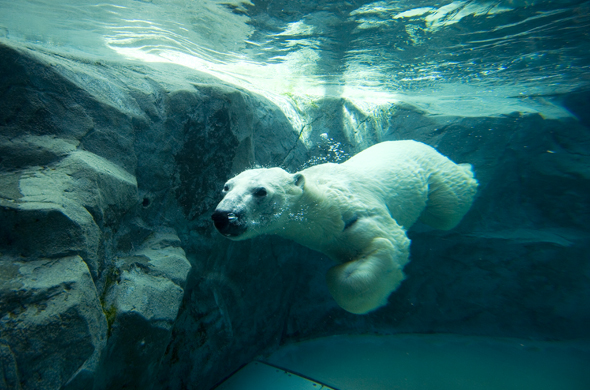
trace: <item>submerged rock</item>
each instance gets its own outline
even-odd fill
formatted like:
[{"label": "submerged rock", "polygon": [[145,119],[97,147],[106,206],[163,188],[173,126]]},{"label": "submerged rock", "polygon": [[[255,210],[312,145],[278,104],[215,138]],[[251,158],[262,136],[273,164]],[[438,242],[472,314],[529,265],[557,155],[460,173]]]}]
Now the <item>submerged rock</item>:
[{"label": "submerged rock", "polygon": [[[110,63],[53,54],[38,48],[14,47],[2,40],[0,52],[0,387],[30,389],[209,389],[256,356],[273,350],[282,343],[336,333],[436,332],[562,339],[588,337],[590,287],[587,257],[589,232],[590,146],[586,117],[545,120],[537,115],[514,115],[492,118],[430,116],[410,106],[399,104],[362,108],[343,98],[327,98],[298,107],[296,122],[267,99],[181,67],[167,64]],[[480,186],[474,206],[457,229],[437,233],[419,224],[408,233],[413,241],[406,279],[384,308],[363,317],[339,310],[325,286],[324,276],[332,261],[320,254],[278,238],[265,237],[233,243],[215,233],[209,218],[225,180],[249,167],[279,165],[292,172],[315,163],[340,162],[375,142],[410,138],[430,144],[457,163],[472,163]]]},{"label": "submerged rock", "polygon": [[180,240],[172,230],[152,235],[135,251],[128,256],[117,259],[107,282],[103,303],[109,326],[108,347],[100,378],[101,387],[114,388],[136,387],[147,389],[153,386],[157,367],[171,338],[172,330],[183,296],[187,276],[191,267],[180,244]]},{"label": "submerged rock", "polygon": [[33,166],[0,175],[2,181],[0,187],[0,217],[4,221],[0,228],[0,246],[5,246],[13,254],[28,257],[49,257],[78,254],[86,261],[95,279],[100,271],[100,246],[103,239],[100,227],[116,223],[127,210],[137,201],[137,184],[134,176],[106,160],[91,153],[81,150],[72,151],[60,161],[46,166]]},{"label": "submerged rock", "polygon": [[35,260],[2,256],[0,262],[0,336],[3,360],[4,380],[8,388],[16,388],[18,384],[24,389],[57,389],[68,383],[77,383],[77,388],[92,388],[106,343],[107,335],[107,325],[93,280],[87,266],[79,256]]},{"label": "submerged rock", "polygon": [[[68,282],[93,293],[96,314],[102,326],[87,328],[86,338],[99,341],[70,355],[58,351],[69,338],[57,339],[53,331],[44,333],[26,322],[18,335],[8,325],[0,328],[0,345],[3,379],[7,386],[35,389],[146,388],[157,387],[163,372],[175,372],[161,362],[172,352],[188,362],[190,340],[179,338],[181,348],[170,347],[176,325],[180,314],[193,312],[192,296],[200,302],[201,280],[211,280],[208,267],[204,267],[213,244],[223,253],[234,250],[211,232],[208,212],[217,202],[220,187],[229,176],[253,165],[300,164],[306,159],[306,150],[280,110],[266,99],[221,83],[215,79],[169,66],[139,67],[91,62],[46,52],[1,44],[0,49],[0,217],[0,248],[3,290],[0,318],[13,325],[13,306],[27,313],[37,305],[21,297],[35,293],[20,285],[19,264],[37,264],[36,273],[56,276],[53,264],[67,258],[80,261],[88,273]],[[209,387],[264,349],[277,344],[276,329],[288,311],[282,309],[282,315],[265,322],[272,333],[260,335],[258,327],[246,328],[249,340],[258,340],[245,353],[235,357],[229,366],[222,363],[245,343],[239,338],[219,355],[210,350],[197,352],[199,359],[212,361],[206,368],[192,365],[190,374]],[[234,309],[220,290],[215,293],[212,310],[228,325]],[[24,356],[23,340],[37,338],[42,347],[37,360]],[[255,299],[240,309],[240,317],[257,322],[266,317],[263,306],[252,318],[247,315],[256,304]],[[77,337],[77,321],[61,321],[60,332]],[[54,319],[69,318],[67,306],[55,307]],[[45,355],[58,354],[63,361],[54,369]],[[258,277],[257,285],[277,271],[272,268]],[[211,333],[211,340],[219,345],[226,336]],[[199,270],[189,279],[191,265]],[[50,378],[42,381],[27,379],[41,376]],[[51,299],[43,295],[37,302]],[[280,288],[279,278],[273,286]]]}]

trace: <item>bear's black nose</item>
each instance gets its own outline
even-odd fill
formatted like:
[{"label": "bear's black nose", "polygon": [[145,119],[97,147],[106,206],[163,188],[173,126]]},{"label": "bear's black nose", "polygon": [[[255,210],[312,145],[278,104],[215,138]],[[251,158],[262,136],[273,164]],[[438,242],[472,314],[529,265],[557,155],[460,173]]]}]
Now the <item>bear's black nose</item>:
[{"label": "bear's black nose", "polygon": [[211,217],[217,230],[225,236],[234,237],[239,235],[244,232],[245,228],[240,222],[239,215],[232,211],[220,210],[215,210]]}]

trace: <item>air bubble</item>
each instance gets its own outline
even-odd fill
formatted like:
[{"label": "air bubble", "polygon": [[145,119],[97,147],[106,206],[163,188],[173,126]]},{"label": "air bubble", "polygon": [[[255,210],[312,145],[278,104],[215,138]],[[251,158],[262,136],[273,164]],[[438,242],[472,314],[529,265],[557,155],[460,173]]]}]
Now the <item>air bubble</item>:
[{"label": "air bubble", "polygon": [[321,164],[330,162],[339,163],[346,161],[350,156],[342,147],[341,143],[336,141],[332,138],[329,137],[327,133],[322,133],[316,145],[316,152],[318,155],[314,156],[303,165],[303,168],[306,168]]}]

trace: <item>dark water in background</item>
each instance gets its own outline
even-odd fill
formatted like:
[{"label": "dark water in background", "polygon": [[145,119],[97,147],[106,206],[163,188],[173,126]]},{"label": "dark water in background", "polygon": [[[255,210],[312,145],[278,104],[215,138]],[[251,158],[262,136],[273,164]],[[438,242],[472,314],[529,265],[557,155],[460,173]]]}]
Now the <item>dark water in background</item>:
[{"label": "dark water in background", "polygon": [[298,1],[264,0],[256,1],[122,0],[115,3],[72,0],[29,0],[15,1],[1,0],[0,35],[69,52],[82,52],[106,59],[118,59],[122,56],[147,61],[169,61],[212,74],[265,95],[310,96],[341,96],[367,102],[408,101],[432,113],[474,115],[540,111],[548,118],[568,115],[550,103],[546,98],[585,88],[590,84],[590,2],[576,1],[339,1]]}]

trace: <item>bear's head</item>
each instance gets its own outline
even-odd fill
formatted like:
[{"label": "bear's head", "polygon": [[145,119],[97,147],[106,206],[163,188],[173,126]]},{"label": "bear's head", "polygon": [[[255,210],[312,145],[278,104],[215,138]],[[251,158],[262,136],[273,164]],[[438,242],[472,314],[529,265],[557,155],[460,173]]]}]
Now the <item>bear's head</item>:
[{"label": "bear's head", "polygon": [[223,235],[233,240],[244,240],[263,234],[272,234],[282,227],[290,217],[291,208],[302,194],[304,185],[304,177],[301,173],[291,174],[279,168],[270,168],[268,169],[253,169],[245,171],[226,182],[222,190],[223,198],[212,215],[212,219],[217,230]]}]

